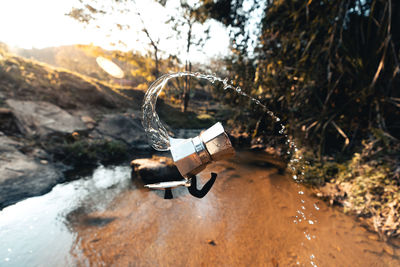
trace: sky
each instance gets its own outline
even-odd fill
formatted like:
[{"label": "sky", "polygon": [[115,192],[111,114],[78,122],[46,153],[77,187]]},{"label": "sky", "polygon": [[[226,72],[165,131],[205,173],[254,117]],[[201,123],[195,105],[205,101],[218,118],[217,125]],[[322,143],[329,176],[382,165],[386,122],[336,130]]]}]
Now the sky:
[{"label": "sky", "polygon": [[[143,25],[139,18],[132,12],[124,14],[116,14],[102,18],[95,23],[86,26],[65,15],[73,6],[79,7],[79,0],[0,0],[0,41],[9,45],[27,49],[76,44],[91,44],[98,45],[106,49],[133,50],[144,52],[149,51],[148,40],[142,31]],[[185,59],[187,55],[183,54],[185,42],[176,38],[169,25],[164,22],[168,19],[168,14],[175,11],[176,0],[168,1],[167,9],[150,0],[136,0],[136,5],[130,4],[129,9],[134,10],[139,10],[142,15],[143,21],[154,39],[160,38],[160,46],[164,55],[171,54],[177,54],[181,59]],[[204,62],[206,58],[228,55],[229,51],[229,35],[227,29],[217,22],[213,21],[202,27],[198,25],[195,30],[197,36],[207,27],[211,25],[211,38],[202,49],[193,49],[188,57],[193,61]],[[117,23],[130,25],[129,29],[121,31],[114,28]],[[125,44],[118,44],[119,39]],[[111,43],[117,44],[112,47]]]}]

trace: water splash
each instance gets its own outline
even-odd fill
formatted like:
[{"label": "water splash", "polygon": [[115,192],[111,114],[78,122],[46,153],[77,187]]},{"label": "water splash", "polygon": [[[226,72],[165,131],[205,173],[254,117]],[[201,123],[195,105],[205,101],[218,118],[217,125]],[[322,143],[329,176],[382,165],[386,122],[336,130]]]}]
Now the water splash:
[{"label": "water splash", "polygon": [[[305,169],[304,164],[308,164],[303,159],[296,144],[288,134],[287,129],[279,117],[274,114],[271,110],[259,100],[245,93],[240,86],[236,86],[226,78],[222,78],[212,75],[188,72],[180,72],[163,75],[151,84],[145,95],[142,107],[143,113],[142,123],[151,145],[155,149],[159,151],[166,151],[170,150],[169,135],[167,130],[160,120],[156,111],[156,102],[158,96],[167,84],[170,79],[190,76],[202,80],[206,80],[213,84],[218,83],[222,84],[224,90],[231,90],[240,95],[247,98],[263,110],[274,122],[278,123],[279,128],[278,133],[286,138],[287,151],[287,155],[291,158],[287,167],[293,172],[293,179],[297,184],[299,190],[298,193],[300,196],[305,194],[300,188],[299,184],[303,181]],[[304,223],[311,225],[317,222],[317,220],[312,220],[306,216],[306,208],[303,204],[306,202],[301,198],[301,210],[297,210],[298,214],[293,221],[295,224]],[[311,239],[311,233],[304,232],[305,238],[310,241]],[[310,261],[311,265],[316,266],[315,261],[315,255]],[[314,204],[315,210],[320,209]],[[312,216],[312,213],[307,216]],[[315,238],[314,234],[312,237]]]},{"label": "water splash", "polygon": [[[142,124],[148,137],[150,143],[155,150],[162,151],[168,151],[170,147],[169,140],[169,135],[167,130],[160,120],[156,110],[156,102],[159,95],[167,84],[169,80],[176,78],[185,77],[189,76],[195,78],[208,81],[213,84],[217,82],[222,83],[224,90],[232,90],[240,95],[248,98],[257,105],[261,107],[274,121],[278,122],[281,120],[276,115],[257,99],[250,96],[243,91],[240,86],[234,86],[232,80],[230,83],[227,78],[223,79],[213,75],[188,72],[180,72],[178,73],[166,74],[157,79],[156,81],[151,84],[144,97],[144,101],[142,107],[143,114],[142,115]],[[285,135],[287,138],[284,125],[280,124],[281,128],[280,133]],[[291,139],[289,143],[292,143]]]}]

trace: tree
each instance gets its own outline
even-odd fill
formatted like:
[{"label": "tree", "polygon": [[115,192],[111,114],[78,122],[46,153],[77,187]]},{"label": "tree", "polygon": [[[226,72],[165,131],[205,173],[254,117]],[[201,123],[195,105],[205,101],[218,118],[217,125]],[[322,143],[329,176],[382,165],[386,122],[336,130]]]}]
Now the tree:
[{"label": "tree", "polygon": [[154,74],[155,78],[158,78],[160,74],[159,59],[159,53],[160,51],[159,46],[160,42],[160,38],[157,38],[157,40],[154,39],[147,28],[143,20],[141,13],[138,10],[136,13],[140,19],[141,23],[142,23],[143,27],[142,31],[145,33],[149,41],[149,43],[153,49],[153,53],[155,62],[155,67]]},{"label": "tree", "polygon": [[[192,65],[190,59],[190,52],[192,47],[195,46],[200,47],[204,46],[205,42],[210,38],[209,34],[210,28],[203,30],[201,34],[194,32],[194,27],[204,23],[205,20],[199,21],[196,12],[200,5],[199,3],[194,3],[190,4],[187,0],[180,0],[180,5],[178,9],[176,14],[171,15],[170,19],[166,22],[173,25],[172,28],[176,33],[177,36],[181,36],[185,41],[186,45],[185,66],[185,72],[192,72]],[[189,104],[191,87],[190,84],[190,78],[186,75],[182,96],[182,112],[186,112]],[[163,1],[164,5],[166,1]]]},{"label": "tree", "polygon": [[[361,143],[362,139],[366,138],[374,128],[383,131],[388,138],[400,139],[399,111],[400,103],[399,79],[400,67],[399,63],[400,51],[400,17],[393,14],[400,14],[400,4],[392,0],[379,0],[353,1],[347,0],[331,1],[274,0],[268,1],[264,12],[259,43],[254,54],[249,54],[246,48],[246,37],[245,26],[249,19],[243,12],[243,0],[203,0],[202,14],[219,20],[227,25],[238,28],[232,33],[244,38],[235,38],[236,42],[231,46],[234,53],[228,65],[233,77],[239,84],[244,83],[248,85],[246,89],[261,98],[263,103],[277,111],[288,125],[293,135],[304,138],[310,147],[314,147],[320,158],[325,154],[349,151]],[[254,9],[260,2],[255,0],[253,4]],[[220,10],[221,5],[226,9]]]},{"label": "tree", "polygon": [[270,102],[280,107],[285,112],[294,132],[304,132],[310,143],[317,148],[318,156],[350,148],[368,136],[372,128],[379,128],[390,136],[399,136],[399,127],[398,122],[399,110],[392,102],[400,95],[395,88],[399,86],[399,45],[398,41],[400,36],[399,19],[392,15],[400,12],[400,5],[387,1],[372,0],[368,1],[290,1],[274,1],[267,8],[263,23],[262,46],[259,52],[259,64],[258,73],[263,93],[273,95]]},{"label": "tree", "polygon": [[[148,44],[153,50],[152,54],[154,58],[154,68],[152,72],[155,78],[158,78],[160,74],[160,39],[153,36],[143,19],[143,17],[136,4],[135,0],[111,0],[107,1],[91,0],[81,0],[81,6],[72,8],[70,12],[65,14],[87,25],[99,22],[100,19],[107,15],[112,16],[129,12],[132,9],[136,11],[134,13],[139,20],[142,26],[142,31],[148,40]],[[125,30],[130,28],[130,24],[121,24],[115,21],[110,25],[104,26],[96,25],[96,27],[108,27],[108,29],[103,29],[110,32],[114,30]],[[120,39],[119,43],[123,43]]]},{"label": "tree", "polygon": [[[148,41],[148,45],[151,49],[155,64],[154,64],[153,76],[156,78],[160,75],[161,54],[169,58],[178,60],[172,60],[179,64],[179,58],[183,55],[175,55],[172,53],[161,51],[161,38],[154,35],[146,23],[144,17],[138,8],[135,0],[110,0],[105,2],[97,0],[81,0],[81,6],[73,9],[67,14],[83,23],[88,24],[96,22],[101,18],[107,15],[114,15],[120,13],[126,13],[130,10],[135,10],[134,14],[142,26],[142,31],[145,35]],[[178,6],[169,6],[165,11],[169,14],[169,18],[165,23],[171,25],[174,35],[167,38],[173,38],[181,41],[185,43],[185,60],[184,70],[188,72],[192,71],[192,65],[189,55],[194,47],[202,47],[209,38],[209,27],[201,27],[206,20],[199,20],[198,13],[199,3],[191,3],[185,0],[180,0]],[[189,102],[191,89],[190,78],[186,77],[186,81],[182,89],[182,111],[186,112]],[[117,23],[109,28],[115,30],[123,30],[129,28],[130,24],[124,25]],[[164,0],[154,0],[163,6],[166,7],[168,1]]]}]

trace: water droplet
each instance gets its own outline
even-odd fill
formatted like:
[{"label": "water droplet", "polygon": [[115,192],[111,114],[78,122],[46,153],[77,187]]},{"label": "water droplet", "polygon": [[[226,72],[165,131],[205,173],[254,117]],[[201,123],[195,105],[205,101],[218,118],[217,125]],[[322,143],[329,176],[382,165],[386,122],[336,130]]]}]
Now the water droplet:
[{"label": "water droplet", "polygon": [[314,203],[314,208],[317,210],[321,209],[316,205],[318,204]]},{"label": "water droplet", "polygon": [[312,260],[316,258],[315,257],[312,253],[310,256],[311,261]]},{"label": "water droplet", "polygon": [[308,233],[304,232],[305,236],[307,240],[311,240],[311,237]]},{"label": "water droplet", "polygon": [[12,252],[12,249],[10,248],[7,249],[8,252]]},{"label": "water droplet", "polygon": [[300,195],[304,195],[304,192],[303,191],[299,191],[298,194]]},{"label": "water droplet", "polygon": [[311,220],[308,221],[310,225],[314,224],[315,223]]},{"label": "water droplet", "polygon": [[5,258],[4,261],[6,261],[6,262],[10,261],[10,258]]}]

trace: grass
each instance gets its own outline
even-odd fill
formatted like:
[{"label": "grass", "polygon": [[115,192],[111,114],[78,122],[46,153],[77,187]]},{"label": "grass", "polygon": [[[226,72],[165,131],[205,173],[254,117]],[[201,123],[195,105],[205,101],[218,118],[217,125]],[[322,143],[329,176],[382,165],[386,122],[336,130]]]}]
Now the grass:
[{"label": "grass", "polygon": [[83,139],[69,143],[65,143],[60,146],[55,153],[57,158],[61,161],[66,164],[72,165],[76,167],[97,164],[98,162],[105,163],[117,162],[126,159],[128,156],[128,148],[126,144],[120,141],[96,140]]},{"label": "grass", "polygon": [[363,141],[363,147],[359,153],[354,153],[350,159],[341,163],[330,161],[323,162],[313,161],[310,156],[306,154],[305,157],[310,163],[305,166],[304,182],[314,186],[322,186],[326,183],[337,184],[345,194],[345,198],[342,202],[344,212],[356,215],[367,219],[368,224],[372,230],[378,232],[383,239],[400,236],[400,156],[398,152],[400,151],[400,143],[396,140],[380,136],[378,131],[372,131],[373,135],[370,139]]},{"label": "grass", "polygon": [[166,104],[162,101],[159,101],[158,106],[158,112],[160,119],[166,123],[169,127],[177,129],[179,128],[196,129],[203,129],[207,128],[211,126],[216,122],[215,118],[211,115],[207,114],[199,114],[193,111],[188,111],[185,113],[181,112],[179,106]]},{"label": "grass", "polygon": [[122,88],[116,85],[111,85],[93,78],[61,68],[56,68],[46,64],[29,59],[25,59],[8,53],[3,53],[0,63],[0,86],[5,94],[14,98],[22,100],[32,100],[47,101],[66,109],[85,108],[89,105],[93,108],[100,109],[109,109],[123,107],[127,107],[132,100],[121,93]]}]

